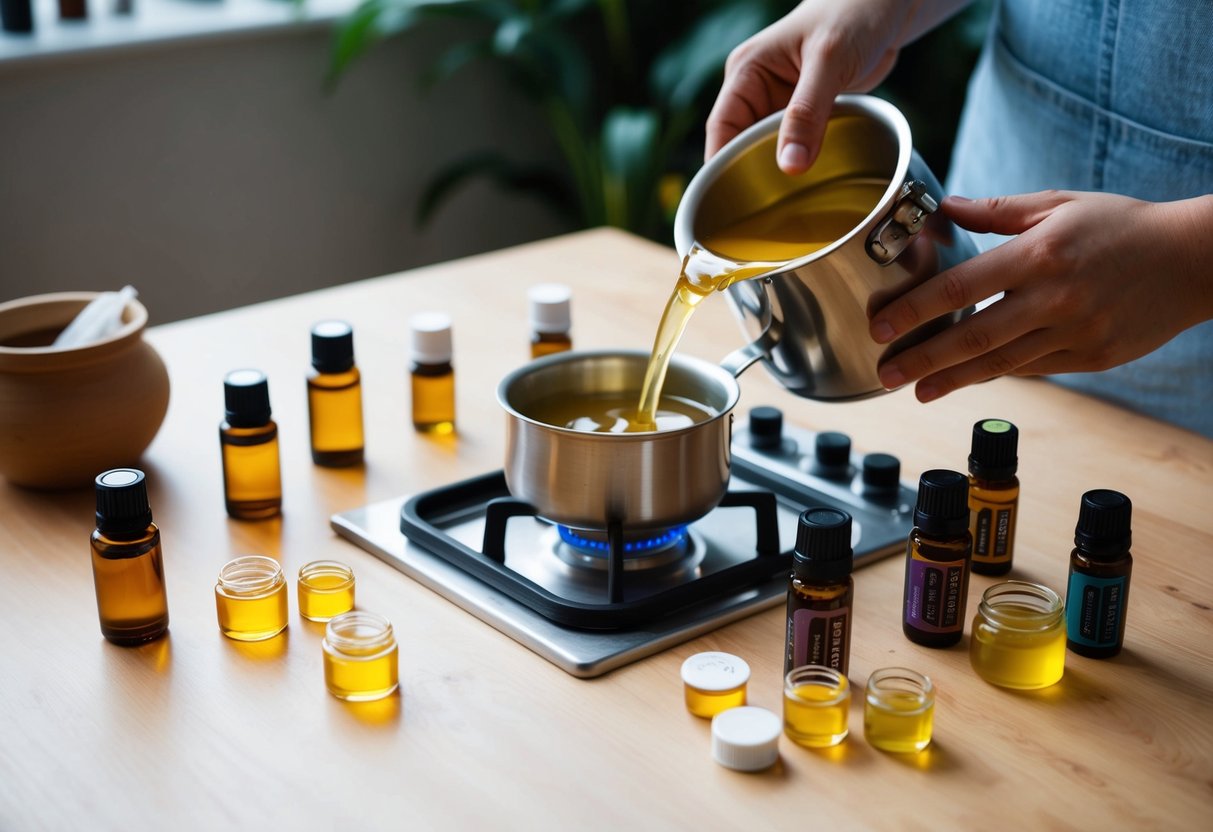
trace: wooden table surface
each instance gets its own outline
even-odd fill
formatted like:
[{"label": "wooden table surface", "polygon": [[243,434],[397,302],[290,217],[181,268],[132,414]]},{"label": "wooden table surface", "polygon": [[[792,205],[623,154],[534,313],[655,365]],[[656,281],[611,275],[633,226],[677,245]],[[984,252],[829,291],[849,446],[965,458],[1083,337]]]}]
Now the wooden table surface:
[{"label": "wooden table surface", "polygon": [[[1069,655],[1063,682],[1039,693],[1013,693],[984,684],[970,669],[967,643],[936,651],[911,644],[900,633],[901,558],[891,558],[858,571],[851,669],[857,691],[874,668],[901,664],[929,674],[938,687],[934,743],[919,756],[881,754],[863,741],[861,696],[853,702],[850,739],[833,751],[809,751],[781,738],[781,763],[763,774],[739,774],[711,762],[708,723],[685,712],[678,666],[694,652],[725,649],[752,666],[750,703],[780,711],[784,611],[769,610],[594,680],[578,680],[329,531],[330,514],[497,469],[502,460],[504,419],[495,402],[496,382],[527,358],[526,287],[552,279],[573,285],[574,341],[579,348],[647,348],[677,270],[672,250],[603,229],[156,328],[146,334],[170,368],[173,393],[166,423],[144,459],[156,521],[162,529],[171,620],[170,637],[133,650],[108,644],[99,635],[87,543],[94,507],[92,491],[42,494],[0,484],[0,558],[6,590],[0,682],[0,829],[622,828],[715,829],[1210,829],[1213,818],[1213,442],[1039,381],[1007,379],[965,390],[925,407],[905,391],[857,403],[831,406],[794,398],[756,367],[743,375],[740,414],[761,403],[783,407],[788,421],[813,430],[845,429],[859,450],[899,454],[906,482],[933,466],[964,470],[972,422],[996,415],[1019,425],[1022,497],[1013,577],[1041,582],[1063,592],[1080,495],[1093,487],[1120,489],[1134,500],[1134,570],[1124,652],[1105,662]],[[379,703],[343,704],[324,691],[319,626],[297,617],[293,576],[301,564],[319,558],[342,559],[356,571],[359,607],[387,615],[400,640],[401,694]],[[266,370],[282,445],[284,515],[259,524],[229,520],[224,513],[216,426],[222,415],[222,376],[241,365]],[[308,449],[305,386],[311,322],[337,316],[353,323],[367,411],[366,469],[313,468]],[[212,587],[221,564],[242,552],[274,555],[291,575],[291,624],[284,635],[262,644],[235,644],[217,630]],[[446,309],[454,318],[459,436],[439,439],[416,435],[408,422],[407,317],[424,309]],[[742,342],[724,298],[706,303],[689,327],[682,350],[715,361]],[[973,576],[968,615],[992,579]]]}]

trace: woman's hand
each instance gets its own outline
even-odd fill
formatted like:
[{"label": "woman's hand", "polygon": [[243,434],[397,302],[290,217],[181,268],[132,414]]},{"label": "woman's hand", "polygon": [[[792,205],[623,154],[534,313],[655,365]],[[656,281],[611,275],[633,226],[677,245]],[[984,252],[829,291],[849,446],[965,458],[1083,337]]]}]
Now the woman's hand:
[{"label": "woman's hand", "polygon": [[1111,194],[1048,191],[1033,194],[977,200],[949,197],[942,202],[945,213],[964,229],[1019,236],[932,278],[879,309],[871,318],[870,335],[879,343],[888,343],[924,322],[1005,291],[1003,298],[937,335],[884,361],[879,368],[880,381],[888,390],[916,380],[916,397],[925,403],[969,384],[1004,375],[1031,375],[1102,370],[1133,360],[1159,347],[1184,329],[1213,317],[1213,265],[1206,255],[1208,232],[1213,226],[1213,195],[1172,203],[1151,203]]},{"label": "woman's hand", "polygon": [[805,0],[792,12],[738,46],[727,59],[724,82],[707,122],[706,159],[710,159],[720,148],[741,131],[772,112],[787,107],[776,149],[778,165],[787,174],[799,174],[816,159],[835,97],[844,91],[869,91],[890,72],[900,48],[947,17],[970,0],[846,0]]}]

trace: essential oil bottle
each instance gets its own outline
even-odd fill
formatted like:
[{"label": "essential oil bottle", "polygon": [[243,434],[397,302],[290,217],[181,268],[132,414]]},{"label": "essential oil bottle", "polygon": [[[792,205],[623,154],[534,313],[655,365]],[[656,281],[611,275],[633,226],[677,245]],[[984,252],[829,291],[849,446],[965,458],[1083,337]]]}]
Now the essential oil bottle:
[{"label": "essential oil bottle", "polygon": [[911,642],[930,647],[946,647],[958,643],[963,636],[972,544],[969,531],[968,478],[956,471],[936,469],[921,474],[914,518],[915,525],[908,539],[903,612],[903,632]]},{"label": "essential oil bottle", "polygon": [[1131,546],[1131,501],[1124,494],[1111,490],[1093,490],[1083,494],[1075,536],[1075,547],[1071,554],[1066,603],[1067,647],[1077,654],[1093,658],[1107,658],[1117,655],[1122,648],[1132,567]]},{"label": "essential oil bottle", "polygon": [[360,373],[355,364],[352,327],[343,321],[328,320],[315,324],[311,331],[312,366],[307,379],[311,450],[314,463],[321,466],[338,467],[357,465],[364,460],[364,442],[362,397]]},{"label": "essential oil bottle", "polygon": [[230,372],[224,380],[225,402],[225,420],[220,424],[219,433],[223,464],[225,503],[228,514],[236,519],[263,519],[280,514],[282,494],[277,425],[271,418],[267,378],[259,370],[243,369]]},{"label": "essential oil bottle", "polygon": [[972,571],[985,575],[1004,575],[1011,570],[1020,481],[1016,478],[1018,431],[1014,424],[1001,419],[985,419],[974,424],[970,455],[968,459],[969,483],[970,532],[973,538]]},{"label": "essential oil bottle", "polygon": [[412,364],[410,369],[412,402],[412,418],[415,429],[423,433],[448,434],[455,431],[455,376],[452,364],[452,338],[450,317],[444,313],[429,312],[416,315],[410,321],[412,336]]},{"label": "essential oil bottle", "polygon": [[92,563],[101,632],[107,640],[120,645],[135,645],[159,638],[167,631],[169,621],[160,534],[152,519],[144,472],[134,469],[114,469],[101,474],[95,479],[96,499],[96,528],[91,537]]},{"label": "essential oil bottle", "polygon": [[785,662],[784,674],[804,665],[818,665],[830,668],[844,675],[848,673],[853,595],[853,553],[851,545],[852,517],[845,512],[829,508],[810,508],[800,515],[793,557],[793,569],[788,593]]},{"label": "essential oil bottle", "polygon": [[571,291],[569,287],[559,284],[548,283],[532,286],[528,293],[531,334],[531,357],[535,358],[572,349],[571,331]]}]

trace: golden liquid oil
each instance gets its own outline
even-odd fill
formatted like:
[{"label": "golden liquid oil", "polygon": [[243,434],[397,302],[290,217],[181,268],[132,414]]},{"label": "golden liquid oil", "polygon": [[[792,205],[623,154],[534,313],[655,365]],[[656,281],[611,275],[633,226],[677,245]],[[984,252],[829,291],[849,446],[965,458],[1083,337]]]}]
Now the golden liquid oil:
[{"label": "golden liquid oil", "polygon": [[692,245],[661,318],[644,381],[638,411],[640,422],[653,424],[671,357],[694,311],[706,297],[737,282],[765,275],[788,263],[826,247],[859,226],[883,196],[886,186],[869,180],[841,180],[822,184],[796,193],[756,213],[704,236]]},{"label": "golden liquid oil", "polygon": [[[979,615],[973,622],[970,654],[972,666],[981,677],[992,684],[1013,689],[1039,689],[1056,683],[1063,675],[1066,649],[1064,619],[1059,617],[1055,624],[1042,630],[1026,629],[1022,630],[1005,627],[993,628]],[[1019,605],[1000,605],[1000,614],[1009,622],[1015,622],[1027,627],[1040,620],[1040,610]]]},{"label": "golden liquid oil", "polygon": [[662,406],[657,412],[653,421],[646,422],[639,419],[635,408],[637,396],[633,393],[574,396],[560,394],[539,399],[527,408],[530,417],[546,424],[588,432],[617,433],[680,429],[709,420],[719,414],[710,408],[682,397],[672,396],[663,397]]},{"label": "golden liquid oil", "polygon": [[167,631],[169,621],[162,555],[159,532],[153,531],[134,541],[115,541],[95,531],[91,541],[93,570],[101,632],[108,641],[123,645],[134,645],[158,638]]},{"label": "golden liquid oil", "polygon": [[531,355],[532,359],[571,350],[573,345],[571,338],[567,333],[536,333],[533,337],[531,343]]},{"label": "golden liquid oil", "polygon": [[265,556],[244,556],[231,561],[221,570],[215,593],[218,622],[223,635],[238,641],[262,641],[278,635],[288,625],[288,606],[286,581],[276,561]]},{"label": "golden liquid oil", "polygon": [[315,464],[331,466],[355,465],[363,461],[364,441],[362,395],[359,371],[356,367],[341,373],[313,373],[307,380],[312,455]]},{"label": "golden liquid oil", "polygon": [[441,364],[415,364],[411,373],[412,419],[415,429],[424,433],[449,434],[455,431],[455,377],[453,367],[449,362]]},{"label": "golden liquid oil", "polygon": [[394,692],[398,686],[398,648],[390,623],[385,619],[372,613],[356,611],[337,616],[327,624],[323,647],[325,680],[328,691],[337,698],[350,701],[369,701],[383,698]]},{"label": "golden liquid oil", "polygon": [[865,738],[872,746],[884,751],[899,753],[911,753],[921,751],[929,745],[933,731],[934,689],[928,677],[902,668],[885,668],[872,672],[865,693],[864,726]]},{"label": "golden liquid oil", "polygon": [[271,420],[267,425],[251,428],[222,427],[220,431],[226,508],[229,515],[238,519],[262,519],[280,514],[282,494],[277,427]]},{"label": "golden liquid oil", "polygon": [[300,615],[310,621],[326,622],[338,615],[353,610],[355,583],[352,570],[346,565],[333,561],[316,561],[305,565],[300,570],[297,583],[298,602]]},{"label": "golden liquid oil", "polygon": [[702,690],[689,685],[684,685],[686,708],[692,714],[699,717],[710,718],[728,709],[746,705],[746,685],[743,684],[735,688],[721,691]]},{"label": "golden liquid oil", "polygon": [[786,735],[799,745],[815,748],[831,747],[842,742],[847,737],[851,694],[849,684],[845,676],[825,668],[808,666],[795,669],[786,677],[784,695],[784,730]]}]

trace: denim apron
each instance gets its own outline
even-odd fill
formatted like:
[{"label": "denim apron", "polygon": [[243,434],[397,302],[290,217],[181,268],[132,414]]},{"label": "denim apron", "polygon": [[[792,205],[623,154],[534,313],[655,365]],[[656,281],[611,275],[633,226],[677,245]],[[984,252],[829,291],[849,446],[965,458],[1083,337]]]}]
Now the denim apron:
[{"label": "denim apron", "polygon": [[[948,192],[973,198],[1053,189],[1112,192],[1150,201],[1169,201],[1213,193],[1213,0],[1001,0],[994,10],[990,35],[970,83],[948,180]],[[1186,330],[1149,355],[1104,372],[1052,375],[1053,381],[1213,437],[1213,320]],[[978,245],[987,249],[1006,238],[979,234]]]}]

